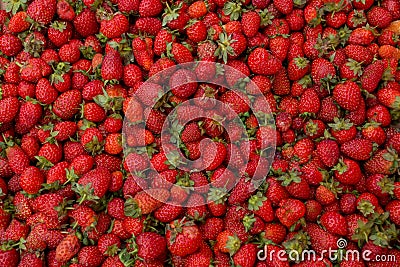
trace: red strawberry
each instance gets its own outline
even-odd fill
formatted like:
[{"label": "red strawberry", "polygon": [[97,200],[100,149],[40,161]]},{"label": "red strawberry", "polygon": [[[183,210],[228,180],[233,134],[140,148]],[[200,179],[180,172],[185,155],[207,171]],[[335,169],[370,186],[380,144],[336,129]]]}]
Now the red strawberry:
[{"label": "red strawberry", "polygon": [[0,250],[0,265],[5,266],[13,267],[17,267],[19,262],[19,254],[15,248],[10,248],[12,249],[4,249]]},{"label": "red strawberry", "polygon": [[288,198],[283,200],[279,203],[279,207],[276,211],[276,215],[280,222],[284,225],[289,228],[305,215],[306,211],[305,205],[300,201],[296,199],[292,199]]},{"label": "red strawberry", "polygon": [[342,236],[346,236],[347,232],[347,224],[346,219],[342,215],[337,212],[332,211],[328,211],[323,214],[320,219],[321,223],[321,224],[328,232],[333,234]]},{"label": "red strawberry", "polygon": [[166,250],[166,241],[165,237],[153,232],[146,232],[139,234],[136,239],[136,243],[138,247],[138,256],[146,261],[151,261],[161,257],[165,254]]},{"label": "red strawberry", "polygon": [[258,249],[256,244],[252,244],[251,243],[241,246],[240,248],[235,254],[233,257],[233,263],[238,266],[246,267],[250,267],[254,266],[255,262],[256,262]]},{"label": "red strawberry", "polygon": [[257,12],[253,11],[249,11],[244,13],[243,14],[241,20],[242,27],[243,29],[243,33],[248,37],[252,37],[256,35],[260,26],[261,22],[261,18],[259,14]]},{"label": "red strawberry", "polygon": [[202,239],[201,234],[197,226],[193,222],[189,221],[180,221],[176,220],[167,225],[166,235],[168,250],[174,255],[183,257],[184,256],[194,253],[199,247]]},{"label": "red strawberry", "polygon": [[56,12],[56,6],[57,4],[55,0],[35,0],[28,6],[27,11],[27,15],[35,21],[40,23],[43,24],[49,24],[51,21]]},{"label": "red strawberry", "polygon": [[122,60],[119,53],[117,51],[113,50],[114,51],[109,51],[105,56],[103,60],[101,70],[101,74],[104,80],[118,80],[122,78],[123,76],[123,67]]},{"label": "red strawberry", "polygon": [[389,175],[394,173],[398,167],[398,163],[397,154],[394,150],[393,150],[389,148],[381,150],[380,150],[373,155],[371,159],[367,161],[364,165],[365,170],[369,173],[374,174],[385,174]]},{"label": "red strawberry", "polygon": [[333,96],[336,102],[342,107],[347,110],[352,111],[356,110],[360,104],[362,98],[360,89],[358,85],[354,82],[350,81],[347,81],[342,84],[340,84],[336,85],[333,91]]},{"label": "red strawberry", "polygon": [[82,12],[75,17],[73,22],[75,27],[75,29],[78,33],[84,37],[87,37],[94,34],[98,33],[99,29],[99,25],[96,18],[96,14],[88,8],[85,8]]},{"label": "red strawberry", "polygon": [[79,110],[79,105],[81,104],[82,98],[80,91],[76,90],[71,90],[61,94],[56,100],[54,103],[53,108],[53,112],[62,119],[64,120],[68,120],[72,118]]},{"label": "red strawberry", "polygon": [[158,15],[162,12],[163,8],[163,6],[160,0],[143,0],[145,1],[141,1],[139,7],[139,12],[140,16],[145,17],[153,17]]},{"label": "red strawberry", "polygon": [[122,14],[114,14],[110,19],[106,19],[101,21],[100,28],[100,33],[105,34],[103,35],[110,39],[119,37],[124,33],[128,31],[129,27],[129,22],[127,18]]},{"label": "red strawberry", "polygon": [[[104,168],[99,167],[87,173],[82,176],[78,181],[77,186],[77,190],[80,194],[83,199],[89,197],[92,193],[94,197],[100,198],[105,195],[109,188],[111,180],[111,174],[108,170]],[[86,191],[89,190],[89,192]]]},{"label": "red strawberry", "polygon": [[368,160],[370,157],[373,151],[373,143],[369,140],[361,138],[357,138],[349,141],[342,144],[341,148],[341,152],[345,155],[353,159],[361,161],[364,160]]},{"label": "red strawberry", "polygon": [[[201,147],[203,159],[202,166],[207,170],[214,170],[221,165],[223,161],[224,161],[227,154],[227,152],[226,148],[224,144],[220,142],[215,142],[209,141],[209,146],[207,146],[207,150],[205,145]],[[210,146],[214,148],[210,150]]]},{"label": "red strawberry", "polygon": [[15,97],[9,97],[0,100],[0,106],[2,107],[0,110],[0,123],[7,123],[12,121],[16,116],[19,110],[19,102],[17,98]]},{"label": "red strawberry", "polygon": [[282,63],[275,57],[269,53],[266,49],[261,48],[257,48],[254,50],[249,54],[247,63],[250,69],[256,74],[269,75],[273,75],[279,72],[282,67]]},{"label": "red strawberry", "polygon": [[341,183],[344,184],[348,184],[352,185],[356,184],[361,180],[362,174],[359,164],[357,162],[350,159],[342,159],[344,160],[340,160],[338,164],[333,168],[335,170],[334,174],[336,179]]},{"label": "red strawberry", "polygon": [[16,13],[11,18],[8,25],[8,28],[11,32],[18,33],[22,32],[28,29],[30,25],[30,24],[27,20],[27,15],[25,11],[20,11]]},{"label": "red strawberry", "polygon": [[310,237],[311,245],[312,248],[319,254],[324,250],[332,249],[336,249],[337,247],[337,237],[327,232],[320,228],[317,224],[311,223],[307,225],[306,230]]},{"label": "red strawberry", "polygon": [[[144,191],[139,191],[134,197],[127,200],[125,204],[125,215],[127,216],[136,217],[148,214],[154,211],[162,205],[169,197],[169,192],[165,189],[159,189],[155,188]],[[153,197],[157,195],[157,199]]]},{"label": "red strawberry", "polygon": [[335,166],[338,162],[340,153],[338,144],[335,141],[331,140],[322,140],[319,144],[318,142],[317,148],[316,150],[317,154],[321,160],[327,167],[331,167]]},{"label": "red strawberry", "polygon": [[25,169],[20,178],[19,183],[22,189],[29,194],[34,194],[38,193],[41,186],[44,181],[44,177],[43,173],[37,168],[32,166]]}]

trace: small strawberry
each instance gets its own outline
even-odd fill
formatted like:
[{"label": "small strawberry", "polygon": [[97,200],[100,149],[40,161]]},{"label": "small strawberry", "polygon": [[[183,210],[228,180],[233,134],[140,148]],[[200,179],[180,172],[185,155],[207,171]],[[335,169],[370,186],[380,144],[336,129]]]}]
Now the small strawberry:
[{"label": "small strawberry", "polygon": [[100,33],[101,33],[105,36],[110,39],[119,37],[124,33],[128,31],[129,27],[129,22],[127,18],[122,14],[113,14],[111,18],[102,20],[100,24]]},{"label": "small strawberry", "polygon": [[109,51],[104,57],[102,64],[101,71],[102,78],[105,80],[114,80],[112,79],[118,80],[122,78],[123,76],[123,67],[122,60],[120,55],[118,51],[112,50],[114,51]]}]

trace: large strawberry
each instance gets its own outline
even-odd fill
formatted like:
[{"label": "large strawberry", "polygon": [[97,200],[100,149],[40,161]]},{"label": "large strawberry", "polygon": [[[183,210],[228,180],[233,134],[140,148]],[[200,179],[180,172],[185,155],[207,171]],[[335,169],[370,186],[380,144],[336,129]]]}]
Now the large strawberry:
[{"label": "large strawberry", "polygon": [[248,65],[252,71],[256,74],[269,75],[273,75],[279,72],[279,71],[282,67],[282,63],[265,49],[263,48],[257,48],[251,52],[248,57],[247,62]]},{"label": "large strawberry", "polygon": [[60,118],[64,120],[68,120],[72,118],[79,110],[79,106],[81,103],[82,99],[81,92],[77,90],[72,90],[65,92],[58,97],[54,103],[53,107],[53,111],[55,115],[59,116]]},{"label": "large strawberry", "polygon": [[57,4],[55,0],[35,0],[28,6],[27,11],[27,15],[35,21],[40,23],[43,24],[49,24],[51,21],[56,12],[56,4]]}]

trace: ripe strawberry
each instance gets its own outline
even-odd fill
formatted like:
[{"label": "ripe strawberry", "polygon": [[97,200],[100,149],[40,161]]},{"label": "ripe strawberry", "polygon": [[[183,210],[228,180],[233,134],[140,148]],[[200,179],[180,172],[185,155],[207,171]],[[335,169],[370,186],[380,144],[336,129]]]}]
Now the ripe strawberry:
[{"label": "ripe strawberry", "polygon": [[225,158],[227,154],[227,152],[226,148],[224,144],[220,142],[215,142],[209,141],[209,145],[214,147],[214,149],[210,149],[209,146],[206,150],[205,147],[207,146],[202,146],[202,151],[203,159],[202,166],[207,170],[214,170],[221,165]]},{"label": "ripe strawberry", "polygon": [[101,70],[101,74],[104,80],[111,80],[115,79],[118,80],[122,78],[123,76],[123,67],[122,60],[119,53],[114,50],[115,51],[109,51],[105,56],[103,60]]},{"label": "ripe strawberry", "polygon": [[361,180],[362,174],[359,164],[357,162],[350,159],[342,159],[344,160],[340,160],[338,164],[333,168],[335,170],[334,174],[336,179],[341,183],[344,184],[348,184],[352,185],[356,184]]},{"label": "ripe strawberry", "polygon": [[302,114],[316,114],[319,112],[321,104],[317,93],[315,90],[310,88],[311,89],[306,89],[301,96],[298,108],[298,111]]},{"label": "ripe strawberry", "polygon": [[311,246],[319,255],[323,250],[331,248],[336,249],[337,247],[337,241],[338,237],[327,232],[320,228],[317,224],[311,223],[307,225],[306,230],[309,236],[310,236]]},{"label": "ripe strawberry", "polygon": [[382,7],[376,6],[372,8],[371,8],[367,14],[367,19],[369,24],[373,27],[375,27],[383,29],[389,26],[393,19],[391,13],[386,9]]},{"label": "ripe strawberry", "polygon": [[201,234],[197,226],[193,222],[189,221],[184,221],[182,222],[177,220],[167,225],[166,235],[168,250],[174,255],[182,257],[193,253],[198,249],[201,242]]},{"label": "ripe strawberry", "polygon": [[279,207],[276,211],[276,215],[280,222],[284,225],[289,228],[305,215],[306,211],[305,205],[300,201],[296,199],[292,199],[288,198],[289,199],[284,199],[279,203]]},{"label": "ripe strawberry", "polygon": [[55,0],[36,0],[29,4],[29,5],[27,9],[27,15],[35,21],[45,25],[50,23],[52,19],[56,12],[56,6],[57,4]]},{"label": "ripe strawberry", "polygon": [[30,24],[27,20],[27,15],[25,11],[18,11],[20,12],[15,13],[11,18],[8,25],[8,30],[9,30],[14,33],[19,33],[24,31],[28,29],[30,25]]},{"label": "ripe strawberry", "polygon": [[19,110],[19,102],[17,98],[15,97],[9,97],[0,100],[0,104],[2,108],[0,110],[0,123],[8,123],[12,121],[16,116]]},{"label": "ripe strawberry", "polygon": [[291,13],[293,9],[293,2],[289,1],[278,0],[274,0],[273,3],[274,7],[281,13],[287,15]]},{"label": "ripe strawberry", "polygon": [[331,78],[335,77],[336,73],[335,69],[332,63],[327,60],[323,58],[318,58],[312,62],[311,69],[312,80],[313,80],[315,84],[320,85],[322,84],[322,79]]},{"label": "ripe strawberry", "polygon": [[[155,189],[150,189],[145,191],[141,191],[137,193],[134,197],[127,200],[125,204],[125,215],[127,216],[136,217],[148,214],[154,211],[162,205],[169,197],[169,192],[165,189],[159,189],[153,188]],[[152,196],[157,196],[157,199],[156,199]]]},{"label": "ripe strawberry", "polygon": [[22,49],[23,48],[21,40],[17,37],[11,34],[5,34],[0,37],[0,50],[4,55],[9,56],[16,56]]},{"label": "ripe strawberry", "polygon": [[27,168],[26,168],[22,174],[19,180],[19,183],[22,189],[29,194],[34,194],[38,193],[41,186],[44,181],[44,177],[43,173],[37,168],[32,166]]},{"label": "ripe strawberry", "polygon": [[233,263],[236,265],[244,267],[249,267],[254,266],[255,263],[257,258],[256,254],[257,254],[258,251],[257,246],[258,245],[249,243],[242,246],[240,248],[235,254],[233,257]]},{"label": "ripe strawberry", "polygon": [[398,167],[398,164],[397,155],[395,151],[389,148],[385,149],[383,149],[378,151],[365,163],[364,164],[364,168],[368,173],[375,174],[385,174],[389,175],[394,173]]},{"label": "ripe strawberry", "polygon": [[193,23],[193,24],[186,28],[186,32],[188,39],[196,43],[203,41],[207,38],[207,28],[203,21],[197,21]]},{"label": "ripe strawberry", "polygon": [[54,103],[53,108],[53,110],[54,114],[64,120],[68,120],[72,118],[79,110],[79,105],[81,104],[82,98],[81,93],[77,90],[71,90],[60,94]]},{"label": "ripe strawberry", "polygon": [[282,63],[275,57],[269,53],[266,49],[261,48],[257,48],[251,52],[248,57],[247,63],[250,69],[256,74],[269,75],[273,75],[279,72],[282,67]]},{"label": "ripe strawberry", "polygon": [[333,96],[335,100],[339,105],[345,109],[352,111],[356,110],[360,104],[362,98],[360,89],[356,83],[351,81],[347,81],[342,84],[340,84],[336,85],[333,91]]},{"label": "ripe strawberry", "polygon": [[98,266],[104,261],[104,257],[98,249],[97,246],[86,246],[81,248],[81,249],[78,253],[78,261],[80,265],[87,266]]},{"label": "ripe strawberry", "polygon": [[127,18],[122,14],[113,14],[111,18],[102,20],[100,24],[100,33],[105,34],[103,35],[110,39],[119,37],[124,33],[128,31],[129,27],[129,22]]},{"label": "ripe strawberry", "polygon": [[259,29],[261,22],[261,18],[259,14],[257,12],[253,11],[249,11],[242,14],[241,22],[243,30],[243,33],[248,37],[252,37],[256,35]]},{"label": "ripe strawberry", "polygon": [[136,243],[138,247],[138,256],[146,261],[151,261],[161,257],[165,254],[166,250],[166,241],[165,237],[153,232],[146,232],[139,234],[136,239]]},{"label": "ripe strawberry", "polygon": [[19,114],[17,115],[16,120],[15,127],[17,132],[21,134],[25,134],[26,133],[33,127],[37,124],[42,116],[42,108],[40,104],[36,101],[25,101],[20,107]]},{"label": "ripe strawberry", "polygon": [[321,221],[321,225],[330,233],[335,235],[346,236],[347,232],[347,224],[346,219],[342,215],[337,212],[332,211],[328,211],[323,214],[320,219]]},{"label": "ripe strawberry", "polygon": [[400,200],[393,200],[386,205],[385,209],[389,212],[390,216],[390,220],[397,225],[400,225]]},{"label": "ripe strawberry", "polygon": [[360,161],[367,160],[369,159],[373,151],[373,144],[370,140],[361,138],[357,138],[346,142],[342,144],[341,148],[341,152],[348,157],[352,158],[352,159]]},{"label": "ripe strawberry", "polygon": [[3,266],[17,267],[20,259],[19,254],[15,248],[11,248],[9,249],[1,249],[0,252],[0,264]]},{"label": "ripe strawberry", "polygon": [[335,141],[331,140],[323,140],[317,144],[316,152],[319,157],[324,164],[328,167],[332,167],[336,165],[338,162],[340,154],[339,147],[337,143]]},{"label": "ripe strawberry", "polygon": [[143,0],[145,1],[141,1],[139,7],[139,12],[140,16],[145,17],[154,17],[158,15],[162,12],[163,8],[163,6],[160,0]]},{"label": "ripe strawberry", "polygon": [[109,188],[111,179],[111,174],[108,170],[104,168],[99,167],[92,170],[82,176],[78,181],[77,186],[77,190],[80,195],[83,199],[88,198],[91,196],[96,198],[100,198],[105,195]]},{"label": "ripe strawberry", "polygon": [[99,25],[96,18],[96,14],[88,8],[85,8],[82,12],[75,17],[73,21],[75,28],[75,29],[81,36],[86,37],[98,33],[99,29]]}]

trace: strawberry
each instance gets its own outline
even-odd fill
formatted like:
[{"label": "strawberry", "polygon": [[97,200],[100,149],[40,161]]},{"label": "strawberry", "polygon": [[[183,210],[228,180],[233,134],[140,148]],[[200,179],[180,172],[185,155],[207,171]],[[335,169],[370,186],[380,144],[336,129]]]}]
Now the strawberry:
[{"label": "strawberry", "polygon": [[20,110],[18,115],[16,118],[15,128],[18,133],[23,134],[27,133],[30,129],[38,123],[42,115],[42,108],[40,104],[35,101],[26,101],[20,106]]},{"label": "strawberry", "polygon": [[240,248],[235,254],[233,257],[233,263],[236,265],[244,267],[249,267],[254,266],[255,263],[257,258],[256,255],[258,251],[257,246],[258,245],[254,244],[249,243],[242,246]]},{"label": "strawberry", "polygon": [[343,143],[340,149],[343,154],[353,159],[361,161],[364,160],[368,160],[370,157],[373,151],[373,144],[370,140],[361,138],[357,138],[359,139],[354,139]]},{"label": "strawberry", "polygon": [[288,69],[288,78],[293,81],[298,80],[302,78],[307,74],[308,74],[310,70],[310,66],[309,62],[306,58],[302,57],[297,57],[295,58],[289,62]]},{"label": "strawberry", "polygon": [[289,1],[289,2],[281,0],[274,0],[273,3],[274,7],[281,13],[286,15],[292,12],[293,8],[293,2]]},{"label": "strawberry", "polygon": [[25,11],[19,11],[12,16],[9,22],[8,27],[9,30],[14,33],[19,33],[24,31],[28,29],[30,25],[31,24],[27,21],[27,17],[28,17]]},{"label": "strawberry", "polygon": [[385,149],[383,149],[378,151],[373,155],[371,159],[364,163],[364,168],[368,173],[375,174],[385,174],[389,175],[394,173],[398,167],[397,154],[396,152],[389,148]]},{"label": "strawberry", "polygon": [[105,34],[103,35],[110,39],[119,37],[124,33],[128,31],[129,26],[129,22],[127,18],[122,14],[113,14],[111,18],[107,19],[101,21],[100,26],[100,33]]},{"label": "strawberry", "polygon": [[313,89],[306,89],[301,96],[298,108],[298,111],[302,114],[316,114],[319,112],[321,105],[317,92]]},{"label": "strawberry", "polygon": [[153,232],[145,232],[140,234],[139,234],[136,239],[136,243],[138,247],[138,250],[137,255],[141,258],[147,261],[151,261],[163,256],[166,251],[166,241],[165,237]]},{"label": "strawberry", "polygon": [[384,65],[382,61],[376,61],[366,67],[361,78],[361,87],[367,91],[371,93],[372,92],[377,88],[380,81],[384,73]]},{"label": "strawberry", "polygon": [[[206,146],[202,146],[202,148],[201,152],[203,156],[203,160],[202,165],[206,170],[214,170],[221,165],[224,160],[226,156],[227,152],[226,148],[224,144],[220,142],[216,142],[208,141],[209,145],[214,147],[214,149],[208,149],[210,148],[205,149]],[[211,144],[210,142],[212,142],[212,146]]]},{"label": "strawberry", "polygon": [[390,220],[397,225],[399,225],[400,223],[400,200],[394,200],[392,201],[386,205],[385,209],[389,212],[390,216]]},{"label": "strawberry", "polygon": [[76,185],[76,190],[83,200],[90,197],[94,197],[94,199],[100,198],[105,195],[109,188],[111,179],[111,174],[108,170],[104,168],[99,167],[92,170],[82,176],[78,181]]},{"label": "strawberry", "polygon": [[57,4],[55,0],[36,0],[29,4],[29,5],[26,12],[28,16],[37,22],[45,25],[50,23],[52,19],[56,12],[56,6]]},{"label": "strawberry", "polygon": [[160,0],[143,0],[145,1],[141,1],[139,7],[139,12],[140,16],[145,17],[153,17],[158,15],[162,12],[163,8],[163,6]]},{"label": "strawberry", "polygon": [[19,183],[22,189],[29,194],[34,194],[38,193],[42,183],[44,182],[44,177],[43,173],[37,168],[32,166],[25,169],[20,178]]},{"label": "strawberry", "polygon": [[346,236],[347,232],[347,224],[346,219],[342,215],[337,212],[332,211],[328,211],[323,214],[320,219],[321,220],[321,224],[328,232],[333,234],[342,236]]},{"label": "strawberry", "polygon": [[188,27],[186,29],[186,33],[189,39],[194,42],[197,43],[203,41],[207,38],[207,28],[203,21],[196,21]]},{"label": "strawberry", "polygon": [[360,89],[357,84],[351,81],[347,81],[342,84],[340,84],[336,85],[333,91],[333,96],[335,100],[339,105],[345,109],[352,111],[356,110],[358,107],[362,97]]},{"label": "strawberry", "polygon": [[273,75],[279,72],[282,67],[282,63],[275,57],[269,53],[266,49],[261,48],[257,48],[251,52],[248,57],[247,62],[248,65],[251,70],[256,74],[269,75]]},{"label": "strawberry", "polygon": [[182,257],[193,253],[199,248],[201,241],[201,234],[198,227],[194,223],[190,221],[180,221],[176,220],[167,225],[166,233],[167,245],[170,252],[174,255]]},{"label": "strawberry", "polygon": [[78,261],[80,265],[87,266],[98,266],[104,261],[104,257],[98,249],[97,246],[86,246],[81,248],[81,249],[78,253]]},{"label": "strawberry", "polygon": [[96,14],[88,8],[84,8],[82,12],[75,17],[73,21],[75,29],[81,36],[86,37],[93,35],[99,31],[99,25],[96,18]]},{"label": "strawberry", "polygon": [[79,110],[79,105],[81,104],[82,98],[81,93],[77,90],[72,90],[65,92],[58,96],[58,97],[55,101],[53,106],[53,110],[54,114],[60,117],[61,119],[66,120],[71,119]]},{"label": "strawberry", "polygon": [[312,79],[316,85],[321,85],[324,79],[331,79],[335,77],[336,73],[336,71],[333,64],[327,60],[323,58],[318,58],[312,62],[311,67],[311,73]]},{"label": "strawberry", "polygon": [[[155,189],[150,189],[146,191],[141,191],[137,193],[134,197],[127,200],[125,204],[125,215],[127,216],[136,217],[148,214],[154,211],[162,205],[168,198],[170,194],[167,190],[163,189],[159,189],[153,188]],[[153,196],[157,196],[157,199],[153,197]]]},{"label": "strawberry", "polygon": [[257,12],[253,11],[249,11],[242,14],[241,22],[243,30],[243,33],[248,37],[252,37],[256,35],[259,29],[261,22],[261,18],[259,14]]},{"label": "strawberry", "polygon": [[19,102],[17,98],[15,97],[7,97],[9,98],[0,99],[0,104],[2,108],[0,110],[0,123],[8,123],[10,122],[16,117],[19,110]]},{"label": "strawberry", "polygon": [[0,250],[0,264],[3,266],[17,267],[19,262],[20,257],[19,254],[15,248],[12,248],[8,249],[4,249]]},{"label": "strawberry", "polygon": [[340,183],[345,184],[352,184],[350,185],[356,184],[361,180],[362,174],[359,164],[357,162],[350,159],[342,159],[344,160],[339,160],[339,163],[333,168],[335,171],[334,173],[335,177]]},{"label": "strawberry", "polygon": [[0,37],[0,50],[4,55],[9,56],[14,56],[18,54],[22,49],[22,44],[21,40],[17,37],[11,34],[5,34]]},{"label": "strawberry", "polygon": [[371,8],[367,14],[367,19],[369,24],[373,27],[375,27],[383,29],[387,27],[388,27],[392,20],[393,19],[391,13],[386,9],[382,7],[376,6],[372,8]]},{"label": "strawberry", "polygon": [[123,76],[123,67],[122,60],[119,53],[115,51],[109,51],[105,56],[103,60],[101,70],[101,74],[104,80],[111,80],[115,79],[118,80],[122,78]]},{"label": "strawberry", "polygon": [[397,88],[392,88],[384,87],[379,90],[378,89],[377,95],[379,102],[386,106],[386,107],[395,109],[399,109],[400,105],[400,90],[395,89]]},{"label": "strawberry", "polygon": [[311,246],[319,255],[323,250],[331,248],[337,248],[337,237],[322,229],[316,224],[312,223],[308,224],[307,225],[306,230],[309,236],[310,236]]},{"label": "strawberry", "polygon": [[289,228],[305,215],[306,209],[304,204],[300,201],[296,199],[292,199],[288,198],[289,199],[284,199],[279,203],[279,207],[276,211],[276,215],[280,222],[284,225]]},{"label": "strawberry", "polygon": [[332,167],[336,165],[338,162],[340,153],[338,144],[335,141],[331,140],[323,140],[317,144],[316,152],[319,157],[324,164],[328,167]]}]

